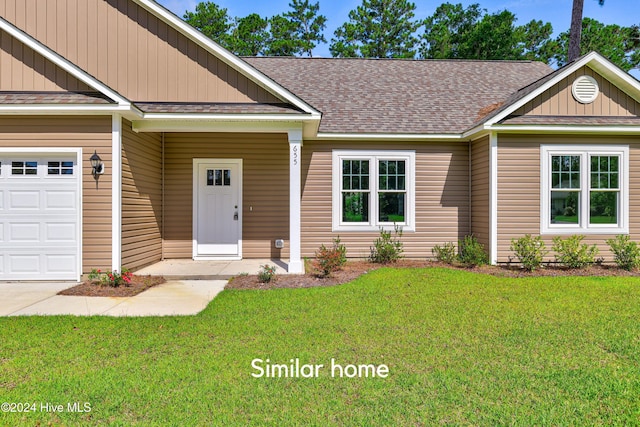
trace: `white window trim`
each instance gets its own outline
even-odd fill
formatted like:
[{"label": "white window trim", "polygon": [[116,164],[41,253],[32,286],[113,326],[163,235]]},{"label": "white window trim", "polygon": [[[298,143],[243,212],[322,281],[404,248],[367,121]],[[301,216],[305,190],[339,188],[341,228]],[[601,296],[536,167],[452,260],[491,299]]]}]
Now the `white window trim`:
[{"label": "white window trim", "polygon": [[[415,156],[415,151],[405,150],[332,150],[332,231],[379,231],[381,228],[385,230],[394,230],[394,224],[379,224],[377,220],[378,214],[378,206],[377,195],[378,189],[377,160],[404,160],[406,164],[406,185],[407,201],[405,223],[397,225],[405,232],[415,232],[415,183],[416,179]],[[370,216],[369,223],[342,223],[342,188],[341,183],[343,159],[354,160],[369,160],[373,168],[370,174]]]},{"label": "white window trim", "polygon": [[[540,201],[541,234],[629,234],[629,147],[620,145],[541,145],[541,186]],[[589,159],[590,155],[617,155],[621,157],[620,164],[619,179],[620,191],[619,222],[616,226],[607,225],[589,224],[588,205],[590,189],[589,185],[590,173]],[[550,223],[550,199],[549,194],[551,190],[550,179],[551,156],[572,155],[581,157],[581,197],[580,204],[582,211],[577,225],[555,225]]]}]

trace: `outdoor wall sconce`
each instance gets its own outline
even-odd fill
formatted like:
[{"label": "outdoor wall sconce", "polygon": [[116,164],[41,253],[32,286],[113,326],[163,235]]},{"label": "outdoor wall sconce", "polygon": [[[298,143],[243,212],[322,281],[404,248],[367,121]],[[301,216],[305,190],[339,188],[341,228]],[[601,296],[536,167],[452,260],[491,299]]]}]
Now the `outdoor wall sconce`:
[{"label": "outdoor wall sconce", "polygon": [[104,174],[104,165],[102,162],[102,160],[95,150],[94,149],[94,153],[89,159],[91,163],[92,169],[92,174],[96,180],[98,176]]}]

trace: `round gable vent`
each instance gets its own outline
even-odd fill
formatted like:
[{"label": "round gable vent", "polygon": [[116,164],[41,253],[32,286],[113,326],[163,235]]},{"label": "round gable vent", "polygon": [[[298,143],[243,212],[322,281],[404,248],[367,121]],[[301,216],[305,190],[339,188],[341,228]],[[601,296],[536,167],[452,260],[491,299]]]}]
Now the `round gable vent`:
[{"label": "round gable vent", "polygon": [[572,88],[572,92],[573,96],[577,101],[581,103],[586,104],[593,102],[597,98],[599,91],[599,87],[597,82],[592,76],[584,75],[577,78],[573,83]]}]

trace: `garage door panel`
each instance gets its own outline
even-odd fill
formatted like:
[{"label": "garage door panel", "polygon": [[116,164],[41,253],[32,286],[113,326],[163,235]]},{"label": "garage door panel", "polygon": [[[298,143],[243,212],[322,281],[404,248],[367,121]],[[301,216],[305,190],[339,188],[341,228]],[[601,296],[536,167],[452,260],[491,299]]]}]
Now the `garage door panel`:
[{"label": "garage door panel", "polygon": [[45,255],[44,258],[44,270],[47,274],[66,273],[75,273],[77,262],[77,257],[70,255]]},{"label": "garage door panel", "polygon": [[40,208],[40,190],[33,190],[29,191],[23,190],[9,190],[9,198],[8,209],[13,211],[14,210],[21,210],[38,211]]},{"label": "garage door panel", "polygon": [[40,272],[41,268],[39,255],[25,254],[9,254],[8,257],[9,264],[8,269],[8,273],[13,274],[36,274]]},{"label": "garage door panel", "polygon": [[8,243],[18,242],[16,243],[25,242],[30,242],[37,243],[41,240],[40,231],[40,223],[26,222],[10,222],[8,225],[9,232],[8,237]]},{"label": "garage door panel", "polygon": [[[81,207],[79,182],[82,178],[75,160],[77,152],[69,155],[57,153],[46,154],[0,153],[0,164],[4,166],[0,170],[0,195],[0,280],[77,280],[79,275],[80,255],[80,212]],[[31,167],[37,163],[37,168]]]},{"label": "garage door panel", "polygon": [[75,243],[77,239],[76,232],[76,223],[44,223],[45,231],[45,235],[44,239],[45,243],[60,242],[71,242]]},{"label": "garage door panel", "polygon": [[45,202],[45,209],[52,210],[66,210],[74,212],[77,208],[77,195],[75,191],[64,191],[46,190],[44,194]]}]

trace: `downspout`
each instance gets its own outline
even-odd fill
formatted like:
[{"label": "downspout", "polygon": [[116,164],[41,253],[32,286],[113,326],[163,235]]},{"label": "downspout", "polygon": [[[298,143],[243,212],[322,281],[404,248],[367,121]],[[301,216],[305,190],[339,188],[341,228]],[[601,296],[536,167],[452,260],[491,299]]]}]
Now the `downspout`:
[{"label": "downspout", "polygon": [[162,132],[161,135],[161,260],[165,260],[165,248],[164,244],[165,238],[165,132]]}]

